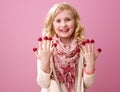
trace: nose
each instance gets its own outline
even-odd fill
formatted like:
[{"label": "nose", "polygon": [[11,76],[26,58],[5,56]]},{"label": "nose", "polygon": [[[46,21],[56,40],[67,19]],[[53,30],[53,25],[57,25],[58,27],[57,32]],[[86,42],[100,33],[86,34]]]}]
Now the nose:
[{"label": "nose", "polygon": [[61,24],[62,27],[65,27],[66,26],[66,22],[64,21],[62,21]]}]

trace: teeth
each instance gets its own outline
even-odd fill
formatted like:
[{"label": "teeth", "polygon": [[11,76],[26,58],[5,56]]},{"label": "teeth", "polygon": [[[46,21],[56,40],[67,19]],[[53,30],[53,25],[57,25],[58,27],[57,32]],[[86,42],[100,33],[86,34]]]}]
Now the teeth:
[{"label": "teeth", "polygon": [[64,29],[62,30],[59,31],[66,32],[70,29]]},{"label": "teeth", "polygon": [[68,30],[62,30],[64,32]]}]

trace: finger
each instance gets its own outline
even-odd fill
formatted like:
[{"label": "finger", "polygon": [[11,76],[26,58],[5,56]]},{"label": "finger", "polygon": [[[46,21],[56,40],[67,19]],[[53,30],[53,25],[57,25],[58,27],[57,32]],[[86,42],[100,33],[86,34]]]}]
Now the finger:
[{"label": "finger", "polygon": [[46,51],[47,47],[47,43],[48,37],[46,35],[44,38],[43,45],[43,47]]},{"label": "finger", "polygon": [[96,50],[100,53],[103,51],[101,50],[103,49],[99,48]]},{"label": "finger", "polygon": [[34,53],[37,58],[38,54],[37,48],[33,48]]},{"label": "finger", "polygon": [[102,49],[100,48],[98,48],[97,51],[98,54],[102,52]]},{"label": "finger", "polygon": [[102,51],[101,47],[100,49],[99,47],[96,52],[96,59],[98,57],[99,53],[103,52]]},{"label": "finger", "polygon": [[48,38],[47,43],[47,50],[50,51],[52,38],[50,38],[52,37]]},{"label": "finger", "polygon": [[91,42],[91,51],[94,52],[95,50],[95,46],[94,45],[95,41],[93,39],[89,42]]},{"label": "finger", "polygon": [[86,43],[84,40],[82,43],[82,49],[83,53],[86,53],[87,52]]},{"label": "finger", "polygon": [[86,40],[87,50],[89,52],[91,52],[90,40],[88,39]]},{"label": "finger", "polygon": [[81,49],[80,51],[80,48],[77,48],[76,51],[78,53],[80,53]]},{"label": "finger", "polygon": [[42,49],[42,38],[40,38],[42,37],[38,38],[38,42],[39,46],[38,45],[39,49]]},{"label": "finger", "polygon": [[53,43],[51,49],[50,48],[51,54],[53,52],[54,48],[58,47],[57,46],[57,43]]},{"label": "finger", "polygon": [[80,51],[83,56],[84,54],[82,47]]}]

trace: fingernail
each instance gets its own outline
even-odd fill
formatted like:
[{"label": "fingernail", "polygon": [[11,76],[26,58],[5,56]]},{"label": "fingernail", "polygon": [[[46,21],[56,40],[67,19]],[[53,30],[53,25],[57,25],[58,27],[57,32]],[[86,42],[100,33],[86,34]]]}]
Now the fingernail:
[{"label": "fingernail", "polygon": [[48,37],[46,36],[45,35],[44,40],[48,40]]},{"label": "fingernail", "polygon": [[103,49],[99,48],[96,50],[100,53],[102,50]]},{"label": "fingernail", "polygon": [[83,40],[82,45],[85,45],[87,43],[84,41]]},{"label": "fingernail", "polygon": [[51,41],[53,39],[51,37],[47,39]]},{"label": "fingernail", "polygon": [[39,39],[38,37],[38,41],[42,41],[42,40],[41,36]]},{"label": "fingernail", "polygon": [[91,41],[88,39],[87,38],[86,43],[89,43]]},{"label": "fingernail", "polygon": [[91,42],[92,43],[96,42],[92,39]]},{"label": "fingernail", "polygon": [[53,46],[56,47],[57,45],[57,43],[54,43]]},{"label": "fingernail", "polygon": [[37,52],[37,48],[33,48],[34,53],[36,50]]}]

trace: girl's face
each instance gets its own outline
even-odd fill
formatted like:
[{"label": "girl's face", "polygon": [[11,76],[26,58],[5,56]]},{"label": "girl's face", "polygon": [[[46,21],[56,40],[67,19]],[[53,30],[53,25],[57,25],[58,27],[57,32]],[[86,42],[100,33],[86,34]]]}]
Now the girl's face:
[{"label": "girl's face", "polygon": [[71,13],[71,11],[66,9],[66,10],[61,11],[55,18],[53,22],[53,26],[56,34],[62,39],[71,39],[72,33],[73,35],[75,25],[75,21]]}]

